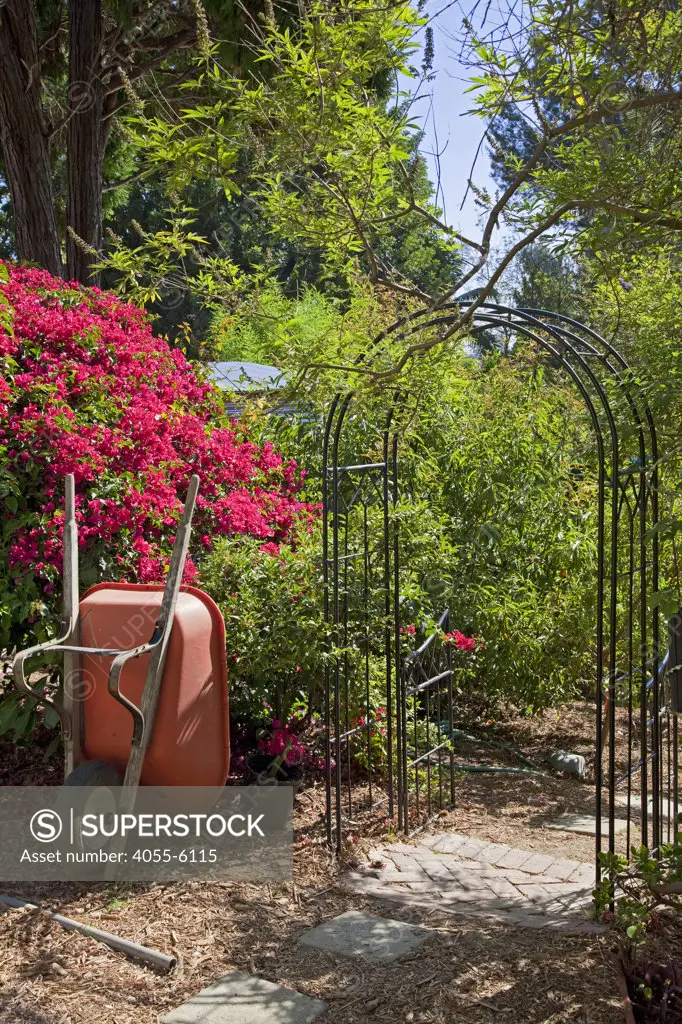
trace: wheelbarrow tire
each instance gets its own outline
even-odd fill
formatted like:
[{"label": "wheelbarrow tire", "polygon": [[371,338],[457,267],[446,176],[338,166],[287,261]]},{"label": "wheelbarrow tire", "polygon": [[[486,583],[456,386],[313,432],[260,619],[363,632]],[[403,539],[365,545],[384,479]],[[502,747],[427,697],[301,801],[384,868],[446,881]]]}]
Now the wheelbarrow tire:
[{"label": "wheelbarrow tire", "polygon": [[117,787],[122,785],[123,781],[121,776],[113,766],[106,762],[94,760],[81,763],[64,779],[64,786],[95,787]]}]

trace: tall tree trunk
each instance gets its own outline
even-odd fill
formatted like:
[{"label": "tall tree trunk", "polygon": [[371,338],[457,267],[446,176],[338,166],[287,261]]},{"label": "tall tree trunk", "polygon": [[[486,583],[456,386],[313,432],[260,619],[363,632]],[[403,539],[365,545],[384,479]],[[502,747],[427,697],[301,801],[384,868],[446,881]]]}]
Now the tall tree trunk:
[{"label": "tall tree trunk", "polygon": [[63,267],[52,192],[52,171],[48,144],[42,113],[37,31],[34,0],[10,0],[0,8],[0,135],[7,181],[11,196],[16,232],[16,248],[20,259],[38,263],[57,275],[62,275]]},{"label": "tall tree trunk", "polygon": [[93,257],[88,249],[100,250],[102,238],[102,206],[103,166],[108,134],[108,122],[104,122],[105,87],[102,80],[102,54],[103,28],[101,0],[69,0],[69,118],[67,132],[68,191],[67,224],[71,230],[67,236],[67,255],[68,277],[83,283],[95,284],[98,276],[91,268]]}]

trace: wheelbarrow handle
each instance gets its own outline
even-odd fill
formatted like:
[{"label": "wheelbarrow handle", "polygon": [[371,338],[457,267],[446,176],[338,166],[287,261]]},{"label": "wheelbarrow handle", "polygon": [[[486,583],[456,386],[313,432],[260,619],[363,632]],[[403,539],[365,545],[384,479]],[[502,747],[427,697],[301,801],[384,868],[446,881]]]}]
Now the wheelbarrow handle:
[{"label": "wheelbarrow handle", "polygon": [[68,742],[72,735],[72,725],[71,716],[62,704],[48,697],[41,691],[30,686],[25,678],[24,663],[33,656],[43,652],[58,649],[73,635],[73,622],[69,621],[67,626],[62,634],[53,639],[22,651],[15,655],[12,666],[16,689],[42,704],[53,708],[60,718],[64,741]]},{"label": "wheelbarrow handle", "polygon": [[[173,625],[175,609],[181,585],[191,532],[191,526],[199,485],[199,477],[195,473],[190,479],[183,514],[176,534],[159,615],[151,642],[152,650],[139,708],[134,713],[130,707],[134,720],[134,729],[130,754],[123,784],[127,791],[126,798],[127,805],[132,803],[140,778],[144,758],[153,733],[166,655]],[[110,692],[116,696],[112,688],[112,679],[110,676]],[[118,691],[118,699],[125,700]],[[112,677],[116,661],[112,666]]]},{"label": "wheelbarrow handle", "polygon": [[16,655],[13,662],[15,684],[17,689],[41,703],[54,708],[59,715],[65,741],[71,737],[71,716],[62,705],[46,696],[40,690],[30,687],[25,679],[24,662],[32,656],[48,650],[61,653],[87,654],[99,657],[110,657],[114,659],[109,670],[108,687],[110,694],[129,711],[134,721],[134,736],[139,740],[144,728],[144,717],[140,709],[120,692],[120,677],[124,666],[129,660],[143,656],[153,650],[161,640],[161,636],[136,648],[129,650],[75,646],[63,643],[71,637],[72,630],[70,629],[56,638],[23,651]]},{"label": "wheelbarrow handle", "polygon": [[108,690],[112,697],[128,710],[133,719],[133,743],[139,743],[144,732],[145,717],[141,709],[120,692],[120,679],[123,668],[128,661],[141,656],[153,650],[161,641],[162,637],[159,635],[147,643],[129,651],[119,652],[112,663],[110,669],[108,683]]}]

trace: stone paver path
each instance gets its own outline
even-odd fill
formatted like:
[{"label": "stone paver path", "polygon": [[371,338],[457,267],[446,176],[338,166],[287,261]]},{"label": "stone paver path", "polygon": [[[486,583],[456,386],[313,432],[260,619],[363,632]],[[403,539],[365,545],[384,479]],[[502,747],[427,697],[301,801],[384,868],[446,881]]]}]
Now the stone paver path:
[{"label": "stone paver path", "polygon": [[491,917],[518,926],[582,933],[602,930],[602,926],[588,918],[591,909],[595,867],[591,865],[449,833],[423,837],[413,845],[402,843],[389,844],[372,852],[370,867],[344,875],[344,884],[355,891],[407,905],[452,913]]}]

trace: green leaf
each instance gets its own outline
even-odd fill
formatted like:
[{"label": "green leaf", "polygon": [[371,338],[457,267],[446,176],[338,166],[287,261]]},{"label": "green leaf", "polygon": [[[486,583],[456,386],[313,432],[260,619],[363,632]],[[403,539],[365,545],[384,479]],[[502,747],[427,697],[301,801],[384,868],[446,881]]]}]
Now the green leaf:
[{"label": "green leaf", "polygon": [[60,719],[56,710],[49,705],[44,707],[43,718],[46,727],[50,729],[56,728],[60,723]]}]

